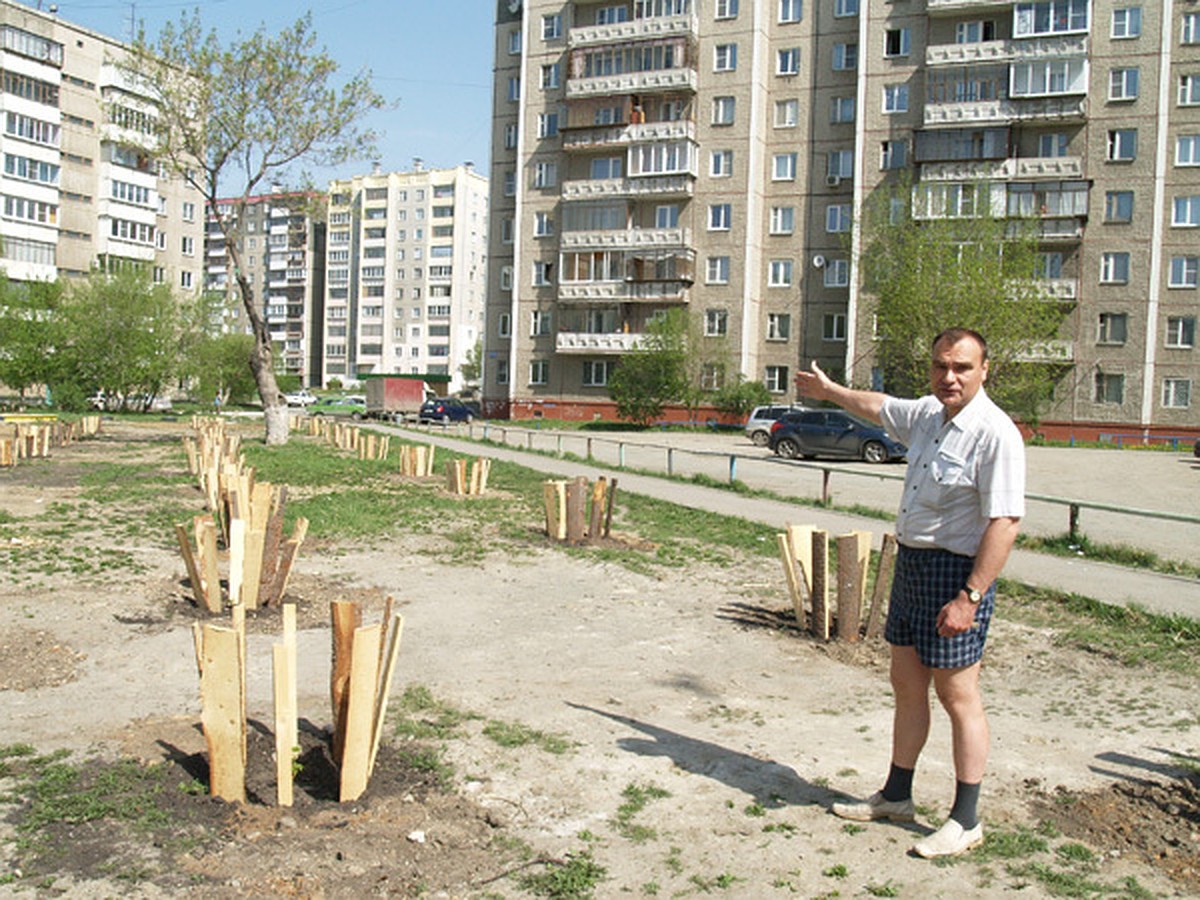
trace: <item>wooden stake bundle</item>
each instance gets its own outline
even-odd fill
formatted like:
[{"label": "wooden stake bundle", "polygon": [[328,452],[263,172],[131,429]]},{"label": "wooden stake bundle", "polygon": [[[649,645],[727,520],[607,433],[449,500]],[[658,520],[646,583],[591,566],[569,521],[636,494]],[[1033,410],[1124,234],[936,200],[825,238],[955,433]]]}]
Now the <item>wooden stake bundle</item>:
[{"label": "wooden stake bundle", "polygon": [[849,642],[857,642],[860,636],[861,616],[869,565],[871,533],[866,531],[855,531],[837,537],[838,555],[838,596],[837,619],[839,639]]}]

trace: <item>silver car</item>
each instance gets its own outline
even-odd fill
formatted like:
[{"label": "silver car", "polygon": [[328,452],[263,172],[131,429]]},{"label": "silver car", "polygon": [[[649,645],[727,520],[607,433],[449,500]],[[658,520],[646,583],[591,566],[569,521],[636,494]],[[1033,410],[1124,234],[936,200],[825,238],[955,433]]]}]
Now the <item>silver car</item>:
[{"label": "silver car", "polygon": [[745,425],[746,436],[757,446],[764,447],[768,445],[771,429],[775,422],[784,414],[791,411],[804,408],[799,405],[778,404],[767,406],[761,406],[753,409]]}]

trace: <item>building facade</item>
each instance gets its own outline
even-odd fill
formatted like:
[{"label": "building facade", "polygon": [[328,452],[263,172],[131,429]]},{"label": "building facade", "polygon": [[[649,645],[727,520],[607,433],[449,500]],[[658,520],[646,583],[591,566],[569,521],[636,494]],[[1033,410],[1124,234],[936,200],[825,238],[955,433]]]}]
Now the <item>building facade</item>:
[{"label": "building facade", "polygon": [[449,390],[456,391],[465,386],[460,370],[481,337],[487,269],[488,213],[488,180],[469,163],[450,169],[427,169],[417,160],[412,171],[369,174],[331,183],[328,201],[325,302],[321,356],[324,383],[333,377],[352,384],[360,375],[379,373],[450,375]]},{"label": "building facade", "polygon": [[1200,364],[1195,333],[1200,297],[1200,7],[1188,0],[581,0],[500,0],[496,21],[489,296],[485,335],[484,398],[490,413],[584,418],[611,414],[606,379],[657,313],[686,308],[706,341],[721,345],[735,369],[789,398],[796,368],[812,359],[862,386],[873,385],[872,320],[859,285],[855,223],[873,192],[907,179],[920,215],[953,217],[988,212],[1037,219],[1042,287],[1067,311],[1060,339],[1042,350],[1069,367],[1045,418],[1071,427],[1193,429]]},{"label": "building facade", "polygon": [[0,3],[0,66],[3,82],[0,92],[0,150],[4,163],[0,176],[0,263],[11,280],[26,281],[85,275],[95,267],[110,268],[132,265],[146,268],[155,280],[184,295],[197,292],[202,284],[204,216],[199,192],[178,178],[167,178],[154,160],[155,105],[135,89],[113,61],[126,51],[120,42],[62,20],[55,15],[5,0]]},{"label": "building facade", "polygon": [[247,198],[242,217],[232,213],[237,201],[221,200],[223,217],[234,222],[234,235],[227,239],[213,215],[208,215],[205,242],[205,289],[225,296],[221,329],[229,333],[249,333],[239,288],[230,274],[226,240],[235,239],[257,303],[270,332],[280,372],[298,377],[303,387],[323,385],[322,355],[325,272],[325,195],[278,191]]}]

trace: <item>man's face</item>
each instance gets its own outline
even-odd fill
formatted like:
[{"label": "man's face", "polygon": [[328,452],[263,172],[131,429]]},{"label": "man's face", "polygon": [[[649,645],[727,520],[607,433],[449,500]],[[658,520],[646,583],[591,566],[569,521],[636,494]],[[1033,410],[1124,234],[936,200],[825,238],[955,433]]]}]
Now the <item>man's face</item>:
[{"label": "man's face", "polygon": [[965,337],[953,343],[944,340],[933,348],[931,370],[931,387],[934,394],[944,405],[946,417],[951,419],[974,398],[987,376],[988,363],[982,359],[982,347],[971,337]]}]

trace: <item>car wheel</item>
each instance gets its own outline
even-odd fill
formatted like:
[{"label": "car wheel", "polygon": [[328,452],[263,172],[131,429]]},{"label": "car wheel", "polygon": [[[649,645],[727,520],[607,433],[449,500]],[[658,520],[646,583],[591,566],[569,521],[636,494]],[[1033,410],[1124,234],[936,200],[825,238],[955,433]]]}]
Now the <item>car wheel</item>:
[{"label": "car wheel", "polygon": [[800,454],[800,449],[797,442],[789,438],[784,438],[779,441],[776,446],[776,453],[780,456],[787,459],[796,459]]},{"label": "car wheel", "polygon": [[363,414],[356,410],[351,412],[351,420],[357,421],[361,420]]},{"label": "car wheel", "polygon": [[473,422],[473,415],[469,414],[465,417],[464,422],[469,425]]},{"label": "car wheel", "polygon": [[441,419],[441,424],[445,427],[452,423],[449,415],[443,415]]},{"label": "car wheel", "polygon": [[764,447],[768,445],[769,441],[769,435],[767,432],[759,430],[752,433],[751,440],[754,445],[758,447]]},{"label": "car wheel", "polygon": [[862,450],[862,456],[863,460],[869,463],[881,463],[886,461],[888,457],[887,451],[884,445],[877,441],[869,441],[864,446]]}]

